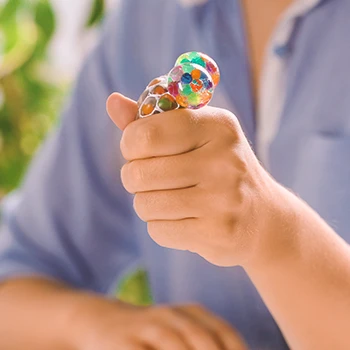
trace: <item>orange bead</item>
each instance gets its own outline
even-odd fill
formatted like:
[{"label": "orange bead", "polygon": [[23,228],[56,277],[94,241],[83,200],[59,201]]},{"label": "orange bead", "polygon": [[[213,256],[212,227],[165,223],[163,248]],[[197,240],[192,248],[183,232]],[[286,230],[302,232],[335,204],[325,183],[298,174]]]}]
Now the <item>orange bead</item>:
[{"label": "orange bead", "polygon": [[148,87],[155,85],[161,82],[161,80],[157,78],[153,80],[149,83]]},{"label": "orange bead", "polygon": [[188,108],[188,103],[187,99],[180,95],[179,94],[176,98],[177,103],[182,107],[186,108],[187,106]]},{"label": "orange bead", "polygon": [[154,110],[154,105],[150,103],[147,103],[143,105],[141,110],[141,114],[144,116],[151,114]]},{"label": "orange bead", "polygon": [[215,87],[219,84],[220,80],[220,75],[217,71],[216,73],[212,75],[212,78],[214,86]]},{"label": "orange bead", "polygon": [[203,86],[203,83],[199,80],[195,80],[190,84],[193,92],[197,92],[201,90]]},{"label": "orange bead", "polygon": [[153,89],[152,93],[156,95],[161,95],[167,92],[166,89],[161,86],[157,86]]},{"label": "orange bead", "polygon": [[198,69],[194,69],[191,74],[193,79],[200,79],[201,75],[201,71]]}]

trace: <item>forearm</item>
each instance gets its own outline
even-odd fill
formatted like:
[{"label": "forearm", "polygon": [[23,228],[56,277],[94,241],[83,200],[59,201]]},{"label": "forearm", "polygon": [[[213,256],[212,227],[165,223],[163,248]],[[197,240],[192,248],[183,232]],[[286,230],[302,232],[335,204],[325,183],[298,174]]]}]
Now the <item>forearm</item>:
[{"label": "forearm", "polygon": [[0,308],[1,312],[0,323],[0,349],[15,350],[29,349],[44,350],[49,349],[56,350],[77,350],[75,347],[75,335],[72,325],[74,322],[76,304],[80,301],[81,297],[80,293],[72,291],[57,283],[41,279],[25,279],[11,280],[0,285]]},{"label": "forearm", "polygon": [[[284,194],[281,198],[286,198],[286,202],[281,204],[284,219],[289,218],[281,225],[276,225],[275,242],[273,249],[279,250],[279,254],[268,253],[275,258],[248,266],[246,270],[284,333],[292,349],[336,349],[343,350],[350,349],[350,248],[313,210],[293,195],[283,190]],[[288,211],[293,214],[288,216]]]}]

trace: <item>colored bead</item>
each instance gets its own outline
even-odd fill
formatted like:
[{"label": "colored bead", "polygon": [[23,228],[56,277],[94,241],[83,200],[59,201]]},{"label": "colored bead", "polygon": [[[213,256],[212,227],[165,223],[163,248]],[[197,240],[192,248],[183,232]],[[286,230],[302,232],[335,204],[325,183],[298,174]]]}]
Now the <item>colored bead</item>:
[{"label": "colored bead", "polygon": [[201,101],[200,100],[200,96],[197,94],[193,92],[190,95],[189,93],[188,99],[189,105],[193,106],[197,106]]},{"label": "colored bead", "polygon": [[148,95],[148,89],[146,89],[141,95],[138,101],[138,105],[142,105],[142,104]]},{"label": "colored bead", "polygon": [[184,58],[178,63],[182,64],[190,62],[191,61],[187,58]]},{"label": "colored bead", "polygon": [[183,67],[183,72],[186,73],[187,73],[191,74],[194,69],[195,69],[193,65],[194,64],[189,63],[185,63],[184,65],[183,63],[182,69]]},{"label": "colored bead", "polygon": [[169,94],[165,94],[167,95],[163,95],[158,102],[158,106],[161,110],[166,111],[177,109],[178,105],[175,98]]},{"label": "colored bead", "polygon": [[206,67],[206,63],[205,62],[201,57],[198,57],[194,59],[193,58],[192,63],[193,63],[197,64],[203,67]]},{"label": "colored bead", "polygon": [[188,103],[187,98],[183,97],[185,96],[178,95],[176,98],[177,103],[181,106],[181,107],[186,108],[188,107]]},{"label": "colored bead", "polygon": [[163,87],[159,85],[155,87],[152,91],[153,94],[157,95],[161,95],[167,92],[167,90]]},{"label": "colored bead", "polygon": [[184,73],[183,67],[181,66],[177,66],[173,68],[169,74],[169,79],[170,77],[171,81],[179,81]]},{"label": "colored bead", "polygon": [[154,111],[156,104],[156,98],[152,97],[148,97],[144,103],[141,109],[141,114],[142,116],[146,116],[150,114]]},{"label": "colored bead", "polygon": [[194,69],[191,74],[193,79],[200,79],[202,72],[198,69]]},{"label": "colored bead", "polygon": [[193,62],[193,60],[199,58],[200,56],[200,54],[198,52],[194,51],[189,53],[188,52],[188,57],[191,62]]},{"label": "colored bead", "polygon": [[176,97],[179,93],[179,87],[177,83],[173,82],[168,85],[168,90],[170,94]]},{"label": "colored bead", "polygon": [[190,85],[184,85],[182,90],[181,93],[186,96],[187,95],[191,94],[192,93],[192,89]]},{"label": "colored bead", "polygon": [[208,61],[210,62],[206,62],[206,68],[210,74],[212,74],[216,72],[217,70],[215,66],[212,62]]},{"label": "colored bead", "polygon": [[204,87],[208,90],[212,89],[213,85],[212,81],[211,81],[207,79],[206,79],[204,80],[203,81]]},{"label": "colored bead", "polygon": [[203,88],[203,84],[200,80],[196,79],[197,80],[193,80],[191,84],[191,87],[194,92],[198,92]]},{"label": "colored bead", "polygon": [[158,78],[157,78],[153,80],[149,83],[148,87],[150,87],[157,84],[161,82],[162,81]]},{"label": "colored bead", "polygon": [[213,83],[214,83],[214,87],[215,87],[219,84],[221,77],[220,79],[220,74],[218,73],[216,73],[212,75]]},{"label": "colored bead", "polygon": [[215,61],[208,56],[202,53],[194,51],[182,54],[177,60],[174,67],[167,76],[163,76],[153,80],[140,97],[138,104],[139,108],[138,117],[148,117],[151,115],[179,108],[186,108],[195,109],[202,108],[210,102],[215,88],[218,84],[220,80],[220,71]]},{"label": "colored bead", "polygon": [[187,73],[183,74],[183,75],[181,79],[181,82],[185,84],[190,84],[192,82],[192,78],[191,74]]}]

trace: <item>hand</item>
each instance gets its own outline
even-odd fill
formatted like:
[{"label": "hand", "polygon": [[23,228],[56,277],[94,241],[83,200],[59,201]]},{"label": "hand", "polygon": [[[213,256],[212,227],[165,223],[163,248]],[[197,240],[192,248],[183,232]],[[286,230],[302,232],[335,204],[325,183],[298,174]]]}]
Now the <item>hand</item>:
[{"label": "hand", "polygon": [[226,110],[208,107],[195,111],[181,109],[134,121],[137,108],[135,103],[118,94],[113,94],[108,100],[107,109],[114,122],[124,131],[121,143],[121,150],[124,157],[128,162],[123,168],[121,174],[123,183],[127,191],[134,194],[134,207],[139,217],[148,223],[148,233],[161,246],[194,252],[216,265],[224,266],[243,265],[260,253],[260,248],[268,234],[273,216],[273,206],[278,198],[278,186],[259,164],[247,141],[235,116]]},{"label": "hand", "polygon": [[230,326],[201,307],[193,305],[172,307],[136,307],[116,301],[111,301],[98,298],[90,299],[78,308],[78,322],[84,324],[80,328],[76,338],[79,339],[77,350],[151,350],[246,350],[244,343],[238,335]]}]

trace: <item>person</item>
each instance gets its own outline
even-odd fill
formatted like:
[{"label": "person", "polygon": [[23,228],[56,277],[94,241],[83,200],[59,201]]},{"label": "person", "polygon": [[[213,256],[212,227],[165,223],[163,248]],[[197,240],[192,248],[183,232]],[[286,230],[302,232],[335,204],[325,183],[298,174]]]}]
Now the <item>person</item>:
[{"label": "person", "polygon": [[[172,350],[265,349],[350,349],[350,295],[349,205],[350,199],[350,121],[348,117],[350,84],[348,35],[350,2],[343,0],[275,0],[255,1],[210,0],[204,1],[124,0],[108,21],[99,43],[84,65],[58,130],[50,136],[37,156],[19,193],[5,205],[0,240],[0,275],[3,282],[0,288],[0,347],[4,349],[102,349],[168,349]],[[136,99],[151,79],[170,70],[174,61],[181,53],[193,50],[205,52],[216,60],[221,68],[222,80],[211,106],[197,111],[178,110],[135,121],[136,103],[124,96]],[[122,277],[138,265],[147,269],[156,307],[134,307],[108,297]],[[286,188],[290,188],[307,202],[309,206]],[[320,217],[336,228],[337,234]]]}]

